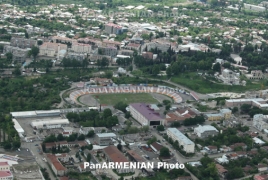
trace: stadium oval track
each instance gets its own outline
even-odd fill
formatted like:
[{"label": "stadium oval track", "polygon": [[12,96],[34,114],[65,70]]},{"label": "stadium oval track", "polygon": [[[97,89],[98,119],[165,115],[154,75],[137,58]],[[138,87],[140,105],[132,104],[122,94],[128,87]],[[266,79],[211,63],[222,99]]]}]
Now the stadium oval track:
[{"label": "stadium oval track", "polygon": [[145,86],[108,86],[102,87],[104,86],[100,87],[88,87],[84,89],[73,91],[69,96],[72,101],[78,104],[79,104],[78,100],[77,99],[81,96],[91,94],[107,94],[126,93],[156,93],[168,96],[174,100],[174,103],[181,103],[182,101],[182,99],[180,95],[178,94],[177,89],[172,88],[165,86],[151,86],[153,87]]}]

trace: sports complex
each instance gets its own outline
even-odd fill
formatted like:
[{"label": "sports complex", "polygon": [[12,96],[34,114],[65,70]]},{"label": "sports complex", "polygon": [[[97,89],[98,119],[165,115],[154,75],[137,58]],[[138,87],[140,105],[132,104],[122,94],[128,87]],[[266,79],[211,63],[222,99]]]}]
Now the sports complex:
[{"label": "sports complex", "polygon": [[[78,99],[82,96],[89,95],[95,95],[100,94],[98,95],[107,94],[119,94],[140,94],[144,93],[151,94],[155,93],[170,97],[173,101],[173,103],[177,104],[181,103],[183,99],[182,98],[179,93],[179,90],[177,89],[165,86],[155,86],[135,85],[120,85],[118,86],[113,86],[93,87],[87,87],[83,89],[73,91],[69,96],[72,101],[78,104],[80,103]],[[196,99],[192,93],[188,93],[188,95],[192,96],[195,100]],[[120,98],[120,96],[117,97]]]}]

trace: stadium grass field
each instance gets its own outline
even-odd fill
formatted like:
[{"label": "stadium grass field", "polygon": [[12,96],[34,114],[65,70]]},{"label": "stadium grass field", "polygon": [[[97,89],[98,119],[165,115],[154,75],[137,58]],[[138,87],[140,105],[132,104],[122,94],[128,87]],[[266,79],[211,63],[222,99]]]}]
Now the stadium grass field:
[{"label": "stadium grass field", "polygon": [[100,102],[100,104],[110,105],[114,105],[119,102],[123,102],[127,104],[134,103],[143,103],[141,102],[148,103],[160,103],[155,99],[153,98],[152,94],[146,93],[137,93],[133,94],[125,93],[126,94],[122,93],[124,94],[97,94],[91,95],[95,98]]}]

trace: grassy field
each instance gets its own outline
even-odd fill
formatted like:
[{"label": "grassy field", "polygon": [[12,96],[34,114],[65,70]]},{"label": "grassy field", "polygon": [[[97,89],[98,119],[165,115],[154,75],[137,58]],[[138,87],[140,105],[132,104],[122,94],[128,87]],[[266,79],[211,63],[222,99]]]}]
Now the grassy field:
[{"label": "grassy field", "polygon": [[229,85],[228,85],[213,83],[211,81],[207,80],[200,76],[195,73],[185,73],[171,78],[171,81],[185,86],[195,91],[202,93],[207,93],[226,92],[244,92],[248,90],[259,90],[261,87],[261,83],[265,84],[265,82],[264,81],[252,82],[242,77],[242,79],[247,81],[247,82],[246,86],[234,85],[233,86]]},{"label": "grassy field", "polygon": [[125,93],[127,94],[102,94],[94,95],[94,98],[96,95],[98,99],[101,104],[112,105],[114,105],[119,102],[123,102],[127,104],[132,103],[143,103],[141,102],[148,103],[158,103],[158,101],[152,97],[152,95],[148,93],[141,93],[131,94]]}]

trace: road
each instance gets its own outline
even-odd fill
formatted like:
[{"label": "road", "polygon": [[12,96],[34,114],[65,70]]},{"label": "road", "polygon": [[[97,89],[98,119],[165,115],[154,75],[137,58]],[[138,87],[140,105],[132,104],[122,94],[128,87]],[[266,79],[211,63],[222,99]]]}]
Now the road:
[{"label": "road", "polygon": [[53,172],[51,170],[48,165],[44,160],[43,162],[44,155],[40,155],[38,151],[38,146],[34,146],[37,144],[40,145],[41,141],[36,141],[34,142],[21,142],[21,148],[28,148],[31,152],[33,156],[34,156],[37,163],[38,164],[43,168],[46,168],[50,178],[53,179],[55,179]]}]

